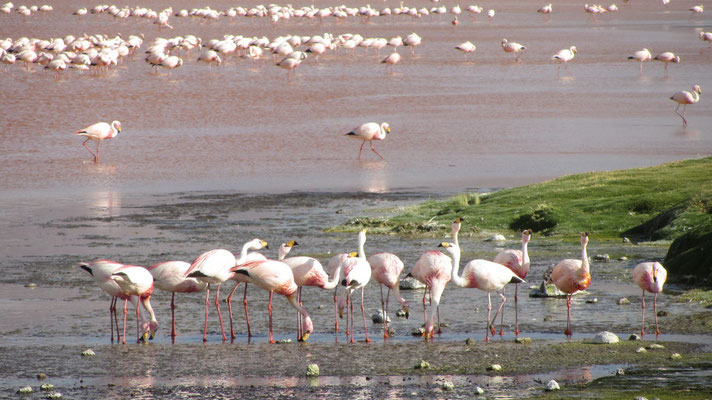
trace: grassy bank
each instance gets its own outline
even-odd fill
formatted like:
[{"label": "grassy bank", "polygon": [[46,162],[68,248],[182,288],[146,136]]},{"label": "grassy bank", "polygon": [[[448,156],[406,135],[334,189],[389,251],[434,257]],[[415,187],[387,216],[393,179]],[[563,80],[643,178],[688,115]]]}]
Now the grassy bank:
[{"label": "grassy bank", "polygon": [[691,228],[710,223],[712,208],[712,157],[668,163],[652,167],[604,172],[595,172],[566,176],[549,181],[480,195],[475,193],[462,194],[444,201],[430,201],[411,207],[389,216],[354,218],[342,226],[331,229],[338,231],[355,231],[367,227],[371,233],[391,234],[440,235],[448,232],[452,220],[458,216],[465,217],[461,232],[483,237],[493,233],[512,234],[523,229],[531,229],[546,236],[573,237],[587,230],[599,240],[619,240],[623,236],[640,241],[673,240]]}]

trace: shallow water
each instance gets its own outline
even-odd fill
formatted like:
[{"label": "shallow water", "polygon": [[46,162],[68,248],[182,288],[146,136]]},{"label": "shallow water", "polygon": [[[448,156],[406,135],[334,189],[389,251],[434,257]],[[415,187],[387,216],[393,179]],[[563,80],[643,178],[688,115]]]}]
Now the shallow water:
[{"label": "shallow water", "polygon": [[[525,1],[498,2],[496,19],[462,17],[454,30],[449,15],[417,19],[391,17],[370,21],[272,23],[258,19],[206,23],[172,17],[173,31],[160,30],[143,20],[114,21],[107,15],[71,16],[83,3],[72,0],[54,4],[54,12],[27,17],[0,14],[0,37],[48,37],[70,34],[145,34],[144,50],[152,38],[194,34],[206,41],[228,34],[264,36],[356,33],[387,38],[416,31],[424,40],[413,56],[402,48],[403,61],[388,73],[379,62],[383,55],[340,52],[305,61],[290,79],[268,59],[261,67],[233,57],[218,69],[197,64],[195,51],[179,70],[154,74],[140,53],[103,77],[69,71],[57,80],[36,66],[28,71],[18,64],[0,72],[0,249],[0,304],[4,354],[12,354],[9,365],[22,362],[24,353],[48,357],[56,346],[108,346],[107,298],[74,263],[103,257],[143,266],[168,259],[191,260],[203,251],[220,247],[234,249],[255,236],[274,245],[291,238],[301,243],[295,252],[326,260],[330,254],[355,249],[355,235],[322,232],[326,228],[365,214],[381,215],[395,208],[468,190],[485,191],[535,182],[570,173],[644,166],[712,154],[712,110],[705,100],[688,108],[688,129],[682,129],[669,95],[694,84],[712,88],[709,70],[712,54],[697,37],[697,31],[710,29],[709,15],[690,17],[685,2],[623,5],[618,13],[591,18],[576,1],[563,1],[549,18],[534,12],[538,5]],[[600,245],[592,238],[589,254],[610,253],[613,262],[592,264],[593,282],[586,295],[575,297],[573,320],[575,339],[605,329],[626,335],[639,329],[639,292],[628,277],[637,260],[663,258],[664,246]],[[186,398],[197,392],[218,399],[224,384],[204,385],[199,380],[211,380],[181,364],[189,382],[125,389],[144,378],[121,370],[116,381],[101,375],[84,385],[81,374],[58,372],[73,398],[120,397]],[[299,371],[249,385],[292,388],[294,394],[352,397],[421,397],[440,390],[431,384],[370,392],[363,372],[344,378],[323,378],[318,390],[305,386]],[[447,343],[483,336],[487,296],[470,290],[447,287],[440,312],[448,327],[438,340]],[[201,339],[202,294],[178,296],[178,345],[171,347],[166,336],[169,296],[156,291],[153,300],[162,327],[154,346],[170,348],[187,359]],[[520,329],[536,340],[562,341],[566,307],[563,299],[532,299],[520,288]],[[441,240],[369,235],[366,252],[392,251],[411,267],[419,255]],[[101,163],[95,165],[73,132],[99,120],[121,119],[124,131],[102,145]],[[334,340],[331,293],[307,289],[305,302],[317,328],[311,340],[322,345]],[[386,161],[365,150],[362,162],[356,161],[359,143],[342,135],[365,121],[388,121],[394,132],[376,146]],[[541,244],[534,239],[530,247],[532,262],[529,284],[536,285],[546,268],[562,258],[578,256],[577,243]],[[420,345],[410,332],[422,323],[421,291],[408,291],[403,294],[411,304],[411,319],[393,318],[394,344]],[[249,346],[266,344],[266,295],[253,287],[248,293],[254,336]],[[628,55],[646,46],[654,53],[673,50],[683,59],[665,75],[661,64],[646,62],[642,76]],[[275,299],[276,338],[293,338],[294,312],[283,299]],[[463,237],[464,259],[493,257],[502,247]],[[574,44],[580,52],[560,77],[549,59],[556,50]],[[668,295],[659,297],[659,307],[673,315],[699,310]],[[503,36],[529,47],[518,64],[499,48]],[[193,2],[149,0],[140,5],[156,9],[192,7]],[[378,288],[372,284],[366,288],[367,319],[380,305]],[[30,368],[1,383],[5,394],[38,371]],[[236,309],[237,345],[247,345],[241,306]],[[466,59],[451,47],[471,39],[479,49]],[[222,369],[217,381],[231,386],[246,373]],[[211,313],[208,347],[219,344],[219,326]],[[509,289],[504,342],[511,339],[512,296]],[[504,376],[497,397],[520,396]],[[669,336],[677,341],[700,342],[695,335]],[[380,340],[380,326],[367,322],[372,337]],[[215,0],[208,5],[223,10],[235,3]],[[254,391],[246,384],[232,393],[248,395]],[[264,398],[278,397],[281,389],[265,390]],[[103,388],[108,379],[120,386],[118,391]],[[615,302],[624,295],[632,301],[624,307]],[[431,2],[416,0],[409,6],[431,6]],[[65,363],[72,370],[81,364],[74,359]],[[39,285],[35,290],[20,286],[29,282]],[[362,326],[357,323],[357,338],[363,339]],[[477,381],[476,376],[451,379]],[[389,0],[377,7],[398,5]],[[506,247],[519,247],[514,239]]]}]

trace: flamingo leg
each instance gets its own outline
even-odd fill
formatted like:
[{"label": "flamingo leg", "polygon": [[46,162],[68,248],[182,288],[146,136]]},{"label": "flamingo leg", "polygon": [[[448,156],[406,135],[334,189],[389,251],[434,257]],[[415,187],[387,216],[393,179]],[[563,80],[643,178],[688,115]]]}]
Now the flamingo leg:
[{"label": "flamingo leg", "polygon": [[137,334],[137,340],[136,344],[141,342],[140,329],[141,324],[140,321],[140,301],[137,301],[136,308],[136,314],[137,328],[136,326]]},{"label": "flamingo leg", "polygon": [[373,341],[368,337],[368,331],[366,323],[365,315],[364,298],[364,288],[362,287],[362,296],[361,306],[362,316],[365,332],[365,341],[368,343]]},{"label": "flamingo leg", "polygon": [[339,327],[338,318],[339,320],[338,314],[337,295],[337,291],[338,287],[334,289],[334,294],[333,298],[334,302],[335,318],[335,334],[338,334]]},{"label": "flamingo leg", "polygon": [[645,333],[644,329],[645,323],[645,290],[643,290],[642,293],[642,315],[641,334],[641,338],[644,338]]},{"label": "flamingo leg", "polygon": [[171,335],[173,343],[175,342],[175,337],[177,336],[175,322],[175,306],[174,302],[175,292],[172,293],[171,302],[171,306],[172,322]]},{"label": "flamingo leg", "polygon": [[[423,306],[424,322],[424,323],[427,328],[427,321],[426,304],[426,300],[425,300],[428,288],[426,287],[424,291],[422,302]],[[423,335],[427,340],[428,333],[424,331]]]},{"label": "flamingo leg", "polygon": [[221,285],[222,284],[218,284],[216,292],[215,300],[215,304],[217,311],[220,323],[222,333],[223,341],[224,342],[225,342],[227,338],[226,338],[223,321],[222,319],[221,312],[219,304],[219,293]]},{"label": "flamingo leg", "polygon": [[243,302],[245,315],[248,334],[248,338],[252,337],[251,336],[251,331],[250,327],[248,311],[247,292],[247,283],[245,283],[244,288]]},{"label": "flamingo leg", "polygon": [[358,160],[361,160],[361,156],[363,148],[365,144],[365,139],[362,143],[361,147],[360,145],[359,157],[358,155]]},{"label": "flamingo leg", "polygon": [[390,292],[390,288],[388,288],[386,297],[386,301],[384,311],[384,338],[388,338],[390,336],[388,332],[388,309]]},{"label": "flamingo leg", "polygon": [[111,301],[109,309],[110,313],[111,335],[111,343],[114,343],[114,324],[116,327],[116,339],[118,343],[119,337],[119,327],[116,312],[116,303],[118,298],[114,296]]},{"label": "flamingo leg", "polygon": [[275,343],[274,338],[273,340],[272,319],[272,309],[273,291],[270,291],[268,307],[269,323],[269,343]]},{"label": "flamingo leg", "polygon": [[491,327],[490,325],[491,309],[491,294],[492,293],[488,292],[488,313],[486,331],[486,337],[483,341],[489,341],[489,335]]},{"label": "flamingo leg", "polygon": [[515,336],[519,336],[518,335],[520,332],[518,328],[518,288],[519,284],[517,282],[515,285],[515,295],[514,299],[515,305]]},{"label": "flamingo leg", "polygon": [[[297,340],[301,342],[302,336],[301,315],[301,314],[298,309],[297,313],[297,317],[298,335]],[[297,302],[301,307],[302,305],[301,299],[301,295],[302,287],[301,286],[298,287],[297,296]]]},{"label": "flamingo leg", "polygon": [[[502,301],[496,313],[494,318],[492,320],[491,324],[493,327],[497,317],[497,316],[503,309],[503,307],[506,301],[506,296],[505,298],[504,293],[497,293],[501,296],[502,300]],[[496,334],[496,329],[494,327],[492,331],[494,336],[495,332]],[[502,329],[500,325],[500,337],[502,334]]]},{"label": "flamingo leg", "polygon": [[686,113],[686,104],[684,105],[682,114],[679,112],[679,108],[681,104],[678,104],[675,111],[678,116],[680,116],[683,122],[683,127],[685,127],[687,126],[687,122],[685,117]]},{"label": "flamingo leg", "polygon": [[100,149],[101,140],[100,140],[98,141],[97,142],[97,152],[94,161],[96,163],[98,163],[99,159]]},{"label": "flamingo leg", "polygon": [[208,321],[209,301],[210,291],[210,287],[209,283],[206,290],[205,309],[205,314],[204,331],[203,342],[207,342],[207,331]]},{"label": "flamingo leg", "polygon": [[[504,311],[502,307],[500,307],[501,312],[500,317],[500,330],[499,335],[502,336],[503,336],[503,323]],[[506,288],[506,287],[502,289],[501,297],[502,296],[504,296]],[[504,303],[503,301],[502,306]],[[499,314],[499,309],[498,312]]]},{"label": "flamingo leg", "polygon": [[240,282],[237,282],[235,286],[227,298],[227,301],[229,313],[230,325],[231,339],[235,339],[236,335],[234,331],[233,322],[233,316],[231,304],[232,298],[238,287]]},{"label": "flamingo leg", "polygon": [[97,156],[86,144],[90,139],[86,139],[82,144],[92,155],[93,157],[96,162]]},{"label": "flamingo leg", "polygon": [[571,306],[571,302],[572,294],[567,295],[567,327],[565,331],[565,335],[568,337],[572,337],[572,332],[570,324]]},{"label": "flamingo leg", "polygon": [[384,159],[384,158],[381,154],[377,152],[374,146],[373,141],[368,141],[370,142],[371,150],[377,154],[383,161]]},{"label": "flamingo leg", "polygon": [[354,336],[355,326],[354,328],[353,313],[353,302],[351,298],[351,293],[349,293],[349,299],[350,327],[350,342],[353,343],[355,342]]},{"label": "flamingo leg", "polygon": [[126,335],[127,315],[127,307],[128,299],[126,299],[124,304],[123,317],[123,330],[122,343],[125,344],[126,344],[126,339],[125,341]]},{"label": "flamingo leg", "polygon": [[656,300],[657,302],[657,293],[655,293],[654,296],[654,312],[655,316],[656,332],[656,337],[661,334],[658,324],[657,307]]}]

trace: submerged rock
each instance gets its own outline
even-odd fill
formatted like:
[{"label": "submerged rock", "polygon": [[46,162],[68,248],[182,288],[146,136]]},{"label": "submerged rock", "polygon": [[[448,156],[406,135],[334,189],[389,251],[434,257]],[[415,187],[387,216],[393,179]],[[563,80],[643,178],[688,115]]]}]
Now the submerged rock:
[{"label": "submerged rock", "polygon": [[618,368],[616,372],[616,376],[621,376],[625,375],[625,372],[623,368]]},{"label": "submerged rock", "polygon": [[400,309],[396,312],[396,316],[399,317],[407,318],[408,316],[404,310]]},{"label": "submerged rock", "polygon": [[[377,310],[371,317],[373,323],[381,324],[384,322],[384,318],[383,311],[381,310]],[[390,317],[386,317],[386,322],[389,323],[391,322]]]},{"label": "submerged rock", "polygon": [[565,297],[567,294],[559,290],[554,284],[548,283],[546,281],[542,281],[539,287],[531,291],[530,292],[529,296],[535,298],[561,297]]},{"label": "submerged rock", "polygon": [[38,380],[43,380],[47,379],[48,375],[45,373],[38,373],[36,377],[37,377]]},{"label": "submerged rock", "polygon": [[49,383],[44,383],[46,384],[41,385],[40,389],[43,391],[50,391],[54,390],[54,385],[53,385]]},{"label": "submerged rock", "polygon": [[412,336],[420,336],[424,335],[425,331],[424,327],[421,327],[414,329],[411,333]]},{"label": "submerged rock", "polygon": [[455,386],[453,382],[449,381],[445,381],[441,386],[442,390],[445,391],[449,391],[453,390]]},{"label": "submerged rock", "polygon": [[631,334],[629,338],[630,341],[636,341],[641,340],[641,339],[640,335],[633,333],[635,334]]},{"label": "submerged rock", "polygon": [[584,340],[584,343],[599,344],[611,344],[618,343],[620,340],[618,336],[611,332],[604,331],[595,335],[592,339]]},{"label": "submerged rock", "polygon": [[88,357],[95,356],[95,352],[91,349],[87,349],[83,351],[82,350],[81,355],[83,357]]},{"label": "submerged rock", "polygon": [[552,379],[546,385],[546,391],[549,391],[560,390],[560,388],[559,383]]},{"label": "submerged rock", "polygon": [[426,287],[426,285],[412,277],[407,277],[403,279],[402,279],[399,284],[399,288],[402,290],[413,290],[422,289]]},{"label": "submerged rock", "polygon": [[308,377],[318,377],[320,374],[319,366],[316,364],[310,364],[307,366],[306,375]]},{"label": "submerged rock", "polygon": [[629,299],[624,297],[625,298],[620,298],[617,302],[618,305],[625,305],[630,304],[630,300]]},{"label": "submerged rock", "polygon": [[26,386],[19,389],[18,389],[17,393],[20,394],[31,394],[35,391],[30,386]]}]

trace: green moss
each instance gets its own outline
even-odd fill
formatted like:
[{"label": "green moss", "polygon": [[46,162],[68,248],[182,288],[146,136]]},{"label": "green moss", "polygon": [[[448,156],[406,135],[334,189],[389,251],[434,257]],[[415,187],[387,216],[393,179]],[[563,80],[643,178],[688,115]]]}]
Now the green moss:
[{"label": "green moss", "polygon": [[708,217],[706,223],[702,223],[698,226],[674,240],[671,245],[665,258],[664,265],[668,270],[671,281],[676,282],[685,281],[688,283],[696,285],[708,285],[712,284],[712,241],[712,218]]}]

